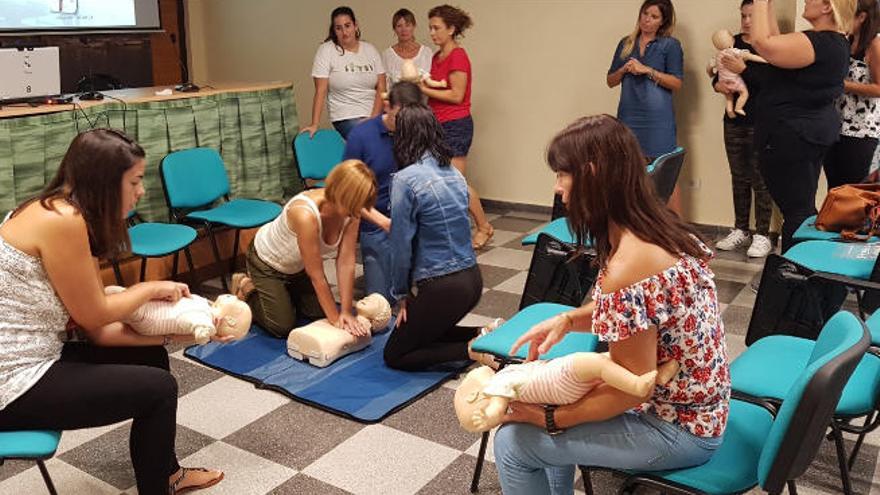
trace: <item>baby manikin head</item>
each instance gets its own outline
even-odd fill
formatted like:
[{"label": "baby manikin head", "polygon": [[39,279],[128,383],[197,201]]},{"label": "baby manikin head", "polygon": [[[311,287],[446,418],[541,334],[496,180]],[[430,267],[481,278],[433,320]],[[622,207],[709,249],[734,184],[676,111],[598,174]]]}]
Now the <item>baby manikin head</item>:
[{"label": "baby manikin head", "polygon": [[391,317],[391,308],[389,303],[381,294],[373,293],[356,302],[356,310],[359,317],[363,317],[369,321],[369,325],[373,331],[378,331],[387,327]]},{"label": "baby manikin head", "polygon": [[734,39],[730,32],[726,29],[722,29],[715,32],[712,37],[712,42],[716,49],[722,50],[734,47]]},{"label": "baby manikin head", "polygon": [[231,294],[223,294],[216,299],[212,304],[212,310],[217,326],[217,335],[221,337],[231,335],[237,340],[243,337],[248,333],[252,320],[252,315],[250,307],[243,301]]}]

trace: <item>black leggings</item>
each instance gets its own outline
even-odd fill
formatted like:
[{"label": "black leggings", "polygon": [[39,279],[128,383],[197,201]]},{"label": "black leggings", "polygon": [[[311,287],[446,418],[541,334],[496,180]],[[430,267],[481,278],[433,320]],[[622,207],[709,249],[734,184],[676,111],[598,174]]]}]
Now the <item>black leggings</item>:
[{"label": "black leggings", "polygon": [[780,123],[771,130],[767,142],[759,151],[759,167],[770,195],[779,208],[783,216],[781,249],[783,254],[791,247],[793,234],[805,219],[816,214],[815,201],[821,164],[828,147],[808,142],[799,137],[795,131],[785,124]]},{"label": "black leggings", "polygon": [[832,145],[826,155],[823,165],[829,189],[843,185],[863,182],[867,175],[872,162],[875,149],[879,139],[869,137],[861,138],[841,135],[839,141]]},{"label": "black leggings", "polygon": [[175,453],[177,397],[177,382],[169,371],[169,358],[164,347],[99,347],[84,343],[69,343],[64,346],[61,359],[52,365],[34,386],[0,411],[0,430],[50,429],[57,430],[70,430],[108,425],[128,419],[133,419],[130,437],[130,453],[137,482],[138,493],[142,495],[167,494],[170,475],[179,469]]},{"label": "black leggings", "polygon": [[384,360],[389,367],[404,370],[422,370],[433,365],[452,361],[468,359],[468,342],[477,335],[480,327],[465,327],[455,325],[476,306],[482,293],[482,277],[477,265],[467,269],[417,284],[417,295],[408,296],[406,309],[407,321],[392,331],[384,351]]}]

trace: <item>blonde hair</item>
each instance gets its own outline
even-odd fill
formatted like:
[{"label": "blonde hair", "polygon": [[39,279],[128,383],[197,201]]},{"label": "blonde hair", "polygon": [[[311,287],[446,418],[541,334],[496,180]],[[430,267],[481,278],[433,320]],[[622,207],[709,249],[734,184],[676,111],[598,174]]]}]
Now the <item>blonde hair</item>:
[{"label": "blonde hair", "polygon": [[342,162],[334,167],[326,179],[325,198],[331,202],[344,208],[352,217],[360,214],[361,209],[372,207],[376,201],[378,186],[373,172],[361,160],[351,159]]},{"label": "blonde hair", "polygon": [[635,42],[640,33],[640,20],[641,16],[646,9],[652,6],[657,7],[663,18],[663,20],[657,32],[657,37],[667,36],[671,36],[673,32],[675,24],[675,15],[674,8],[670,0],[644,0],[639,9],[635,29],[627,36],[623,40],[624,42],[619,56],[623,60],[629,57],[633,51],[635,46]]},{"label": "blonde hair", "polygon": [[855,15],[857,8],[857,0],[826,0],[831,7],[833,20],[839,32],[848,33]]}]

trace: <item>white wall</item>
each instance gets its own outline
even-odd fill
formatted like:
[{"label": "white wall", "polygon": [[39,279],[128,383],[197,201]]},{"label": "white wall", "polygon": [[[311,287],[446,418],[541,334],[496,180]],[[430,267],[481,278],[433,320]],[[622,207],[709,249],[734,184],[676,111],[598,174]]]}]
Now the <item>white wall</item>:
[{"label": "white wall", "polygon": [[[548,206],[552,199],[552,175],[544,163],[543,152],[552,135],[578,116],[603,112],[615,114],[620,89],[607,89],[605,75],[617,41],[634,27],[640,0],[462,0],[457,3],[471,14],[476,24],[463,40],[474,65],[473,106],[475,137],[468,165],[468,177],[484,198]],[[296,88],[296,102],[301,121],[310,120],[313,85],[309,74],[315,49],[327,34],[330,10],[340,4],[324,0],[304,1],[276,0],[187,0],[188,33],[192,72],[197,82],[292,80]],[[714,50],[710,41],[711,33],[720,28],[739,31],[738,0],[675,0],[678,22],[675,34],[683,44],[685,55],[684,85],[675,102],[680,143],[689,150],[681,181],[685,214],[692,221],[722,225],[733,223],[730,181],[722,140],[722,98],[713,93],[703,69]],[[401,3],[384,0],[353,0],[348,3],[356,13],[364,38],[382,50],[394,41],[389,19]],[[437,1],[412,0],[405,5],[416,13],[419,23],[416,36],[427,42],[426,13]],[[780,19],[790,28],[794,22],[795,0],[775,1]]]}]

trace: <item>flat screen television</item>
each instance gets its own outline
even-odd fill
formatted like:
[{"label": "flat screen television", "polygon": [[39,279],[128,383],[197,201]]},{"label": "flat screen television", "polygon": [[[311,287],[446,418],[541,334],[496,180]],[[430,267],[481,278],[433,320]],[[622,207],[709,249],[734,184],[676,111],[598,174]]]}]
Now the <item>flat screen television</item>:
[{"label": "flat screen television", "polygon": [[44,34],[72,34],[80,32],[101,33],[112,32],[157,31],[161,29],[158,0],[0,0],[0,36],[14,36]]}]

